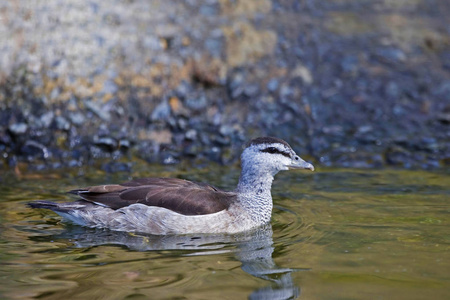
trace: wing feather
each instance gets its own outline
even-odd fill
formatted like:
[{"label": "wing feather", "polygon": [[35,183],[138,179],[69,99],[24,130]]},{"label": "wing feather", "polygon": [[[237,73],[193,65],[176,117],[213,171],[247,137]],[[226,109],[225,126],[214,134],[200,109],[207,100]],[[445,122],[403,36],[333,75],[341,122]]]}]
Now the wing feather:
[{"label": "wing feather", "polygon": [[134,180],[118,185],[108,185],[94,186],[76,190],[69,191],[85,200],[96,204],[109,207],[113,209],[117,209],[131,205],[136,203],[140,203],[145,205],[163,207],[185,215],[201,215],[214,213],[228,208],[231,203],[236,200],[236,194],[222,191],[210,185],[203,183],[198,183],[176,178],[144,178]]}]

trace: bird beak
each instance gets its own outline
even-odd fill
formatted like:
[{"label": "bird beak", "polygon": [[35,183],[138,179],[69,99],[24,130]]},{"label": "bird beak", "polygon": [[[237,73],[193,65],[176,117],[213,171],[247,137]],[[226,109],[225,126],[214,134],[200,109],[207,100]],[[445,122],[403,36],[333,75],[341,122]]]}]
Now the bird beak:
[{"label": "bird beak", "polygon": [[288,168],[295,169],[308,169],[312,171],[314,171],[314,166],[311,164],[305,161],[298,156],[295,156],[290,165],[287,165]]}]

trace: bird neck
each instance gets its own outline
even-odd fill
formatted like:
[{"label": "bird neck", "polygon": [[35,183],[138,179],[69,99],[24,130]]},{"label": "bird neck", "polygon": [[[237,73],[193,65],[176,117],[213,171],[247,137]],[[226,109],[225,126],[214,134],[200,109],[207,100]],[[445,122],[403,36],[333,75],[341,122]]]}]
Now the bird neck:
[{"label": "bird neck", "polygon": [[247,170],[243,169],[240,175],[238,186],[238,193],[247,194],[258,194],[270,193],[272,183],[274,179],[273,175],[268,172],[262,172],[258,170],[254,169]]},{"label": "bird neck", "polygon": [[257,168],[246,168],[243,166],[237,189],[238,195],[238,200],[242,207],[247,211],[254,221],[262,224],[270,221],[273,206],[271,194],[271,188],[274,177],[270,172],[264,171]]}]

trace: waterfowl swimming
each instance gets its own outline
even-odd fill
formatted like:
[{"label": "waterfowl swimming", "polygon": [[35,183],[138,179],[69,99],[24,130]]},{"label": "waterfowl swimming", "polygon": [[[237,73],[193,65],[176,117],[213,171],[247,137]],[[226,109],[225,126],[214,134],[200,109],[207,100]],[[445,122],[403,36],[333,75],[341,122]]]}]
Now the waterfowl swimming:
[{"label": "waterfowl swimming", "polygon": [[202,233],[237,233],[258,227],[270,221],[273,204],[271,194],[271,188],[274,177],[279,171],[291,169],[314,169],[313,165],[300,158],[284,140],[272,137],[258,137],[248,143],[241,156],[241,172],[237,189],[233,192],[222,191],[208,184],[198,183],[176,178],[146,178],[133,180],[122,184],[103,185],[77,189],[69,192],[80,197],[78,201],[66,203],[56,203],[48,201],[29,202],[29,207],[50,209],[63,217],[83,226],[99,228],[108,228],[112,230],[147,233],[156,235]]}]

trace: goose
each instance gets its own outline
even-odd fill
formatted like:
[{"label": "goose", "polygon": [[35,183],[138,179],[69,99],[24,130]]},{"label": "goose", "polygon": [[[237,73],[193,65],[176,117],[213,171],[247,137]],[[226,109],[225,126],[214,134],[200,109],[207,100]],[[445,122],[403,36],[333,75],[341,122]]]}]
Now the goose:
[{"label": "goose", "polygon": [[93,228],[106,228],[117,231],[135,232],[159,235],[208,233],[213,234],[221,233],[233,234],[254,229],[270,222],[273,206],[271,188],[274,177],[279,171],[294,169],[308,169],[314,172],[314,166],[300,158],[286,141],[273,137],[258,137],[248,142],[241,156],[241,172],[237,188],[232,192],[223,191],[209,184],[194,182],[176,178],[145,178],[132,180],[126,183],[102,185],[76,189],[69,192],[81,198],[74,202],[58,203],[47,201],[34,201],[27,204],[32,208],[40,208],[49,209],[76,224]]}]

